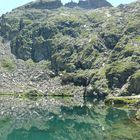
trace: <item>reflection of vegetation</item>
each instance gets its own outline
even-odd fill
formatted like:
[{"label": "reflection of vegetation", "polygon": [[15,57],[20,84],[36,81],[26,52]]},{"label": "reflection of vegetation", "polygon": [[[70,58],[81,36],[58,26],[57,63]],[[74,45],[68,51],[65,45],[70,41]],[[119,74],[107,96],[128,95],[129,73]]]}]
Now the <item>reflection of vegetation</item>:
[{"label": "reflection of vegetation", "polygon": [[34,100],[34,101],[43,96],[44,96],[43,93],[40,92],[36,90],[32,90],[28,91],[24,93],[20,94],[20,97],[25,98],[26,100],[26,98],[30,100]]},{"label": "reflection of vegetation", "polygon": [[7,125],[8,125],[11,120],[9,117],[8,117],[1,119],[0,117],[0,129],[1,129]]},{"label": "reflection of vegetation", "polygon": [[0,96],[7,96],[11,95],[12,96],[17,95],[15,93],[5,92],[0,92]]},{"label": "reflection of vegetation", "polygon": [[[49,99],[46,100],[43,98],[33,102],[26,100],[20,100],[17,98],[11,98],[10,103],[5,102],[8,98],[6,97],[1,99],[0,105],[3,105],[3,112],[0,116],[0,132],[4,135],[0,135],[0,139],[4,139],[3,137],[8,136],[8,140],[15,138],[19,139],[20,138],[25,138],[26,135],[27,140],[37,140],[35,139],[45,140],[46,137],[53,140],[61,140],[66,139],[68,140],[79,139],[82,137],[83,140],[87,139],[106,140],[110,139],[117,140],[122,138],[126,139],[133,136],[138,137],[140,131],[139,126],[135,126],[130,119],[134,118],[135,111],[127,109],[121,108],[117,108],[105,106],[97,103],[94,106],[93,102],[86,102],[87,106],[83,105],[76,104],[76,101],[74,105],[72,99],[68,104],[63,102],[63,98],[61,101],[52,99],[49,102]],[[10,113],[10,119],[5,115]],[[130,131],[131,128],[131,133]]]}]

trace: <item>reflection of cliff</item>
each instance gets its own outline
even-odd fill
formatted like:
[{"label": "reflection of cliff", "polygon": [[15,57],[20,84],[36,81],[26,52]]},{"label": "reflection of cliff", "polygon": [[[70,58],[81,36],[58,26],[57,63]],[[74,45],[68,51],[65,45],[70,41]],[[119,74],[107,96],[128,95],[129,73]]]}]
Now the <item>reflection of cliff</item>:
[{"label": "reflection of cliff", "polygon": [[65,6],[71,8],[77,7],[78,5],[78,3],[72,1],[67,3],[66,2]]},{"label": "reflection of cliff", "polygon": [[[101,105],[101,103],[94,104],[87,101],[86,105],[83,104],[79,105],[79,103],[75,104],[69,98],[69,106],[67,103],[66,99],[64,98],[60,100],[58,99],[45,99],[43,98],[36,101],[30,101],[17,98],[9,97],[10,98],[5,97],[1,97],[0,100],[0,140],[46,140],[46,138],[49,140],[74,140],[78,139],[85,140],[91,139],[100,140],[113,140],[124,139],[131,135],[135,137],[139,135],[140,131],[139,127],[134,128],[134,124],[130,123],[128,118],[129,110],[127,111],[124,109],[111,108],[107,106]],[[130,132],[129,130],[135,130]],[[129,136],[128,134],[129,131]]]}]

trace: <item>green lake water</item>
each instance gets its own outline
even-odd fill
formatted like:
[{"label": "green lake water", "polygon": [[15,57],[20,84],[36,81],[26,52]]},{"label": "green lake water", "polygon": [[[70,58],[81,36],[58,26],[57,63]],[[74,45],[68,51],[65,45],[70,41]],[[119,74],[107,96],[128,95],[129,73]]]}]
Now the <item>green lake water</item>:
[{"label": "green lake water", "polygon": [[31,101],[14,97],[0,97],[0,140],[140,140],[140,122],[135,120],[136,109],[120,107],[107,106],[102,103],[104,102],[95,102],[94,100],[88,101],[82,101],[84,100],[77,101],[72,98],[54,99],[42,98],[37,100]]}]

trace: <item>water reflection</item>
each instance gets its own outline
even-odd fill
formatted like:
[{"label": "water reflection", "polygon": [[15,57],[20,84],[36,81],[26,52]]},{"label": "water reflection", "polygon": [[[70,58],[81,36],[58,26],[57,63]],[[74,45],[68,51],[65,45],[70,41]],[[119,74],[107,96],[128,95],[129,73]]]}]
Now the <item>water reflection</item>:
[{"label": "water reflection", "polygon": [[77,100],[70,98],[57,99],[41,98],[39,100],[33,101],[25,100],[13,97],[0,97],[0,140],[78,140],[122,140],[139,140],[140,126],[138,122],[133,121],[134,116],[136,111],[134,109],[130,109],[118,108],[106,106],[101,102],[96,103],[92,101],[88,102],[89,101],[85,102],[81,100]]}]

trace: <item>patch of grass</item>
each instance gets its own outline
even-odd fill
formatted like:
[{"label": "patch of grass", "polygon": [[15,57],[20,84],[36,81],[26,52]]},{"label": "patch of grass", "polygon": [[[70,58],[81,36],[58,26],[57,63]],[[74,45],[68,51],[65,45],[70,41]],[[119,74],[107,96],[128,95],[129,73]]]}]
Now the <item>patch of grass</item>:
[{"label": "patch of grass", "polygon": [[6,58],[2,60],[1,65],[4,69],[11,71],[15,69],[15,64],[13,60],[9,58]]},{"label": "patch of grass", "polygon": [[25,64],[27,68],[30,68],[35,67],[35,62],[33,60],[29,59],[30,60],[25,61]]}]

